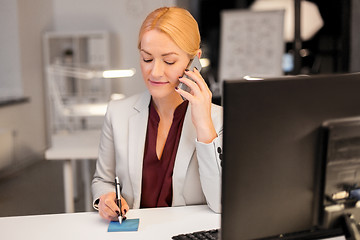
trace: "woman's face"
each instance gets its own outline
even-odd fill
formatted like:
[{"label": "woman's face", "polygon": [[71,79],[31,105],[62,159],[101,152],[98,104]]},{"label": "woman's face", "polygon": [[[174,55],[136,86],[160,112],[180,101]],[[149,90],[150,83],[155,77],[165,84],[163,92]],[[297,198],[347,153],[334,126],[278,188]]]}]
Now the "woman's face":
[{"label": "woman's face", "polygon": [[177,46],[166,34],[156,30],[150,30],[144,34],[141,40],[140,57],[141,68],[144,81],[151,94],[154,98],[162,98],[174,94],[180,95],[174,91],[179,82],[178,78],[182,76],[186,67],[190,60],[188,54]]}]

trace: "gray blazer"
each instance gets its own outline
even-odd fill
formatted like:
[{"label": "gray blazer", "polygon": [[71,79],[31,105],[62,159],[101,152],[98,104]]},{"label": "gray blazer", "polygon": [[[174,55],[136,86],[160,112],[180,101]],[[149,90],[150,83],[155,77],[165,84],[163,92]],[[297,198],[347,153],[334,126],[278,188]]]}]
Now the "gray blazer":
[{"label": "gray blazer", "polygon": [[[116,100],[109,103],[101,135],[99,150],[99,156],[97,161],[95,174],[92,183],[92,189],[94,201],[94,207],[97,208],[96,203],[100,196],[106,193],[115,191],[114,184],[114,179],[116,175],[119,177],[121,186],[121,194],[126,200],[130,208],[139,208],[141,196],[142,170],[145,140],[147,128],[148,116],[149,112],[148,107],[151,97],[148,91],[122,100]],[[177,154],[173,172],[173,199],[172,206],[179,206],[201,204],[206,204],[215,212],[221,212],[221,164],[220,155],[222,147],[223,119],[222,121],[222,107],[212,104],[212,118],[218,137],[208,144],[201,143],[196,140],[196,131],[191,119],[191,105],[189,104],[185,117]]]}]

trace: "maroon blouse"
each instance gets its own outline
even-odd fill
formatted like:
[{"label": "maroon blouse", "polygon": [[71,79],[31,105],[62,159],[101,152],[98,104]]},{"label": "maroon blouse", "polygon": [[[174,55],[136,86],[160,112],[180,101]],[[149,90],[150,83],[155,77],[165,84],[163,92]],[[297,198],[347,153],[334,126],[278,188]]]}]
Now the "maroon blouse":
[{"label": "maroon blouse", "polygon": [[174,113],[172,125],[171,126],[166,141],[160,161],[156,153],[156,146],[158,127],[160,119],[158,114],[153,105],[152,101],[150,101],[148,123],[143,162],[142,185],[141,201],[140,208],[155,207],[167,207],[172,205],[172,178],[174,163],[179,143],[184,119],[188,104],[188,101],[185,101],[176,108]]}]

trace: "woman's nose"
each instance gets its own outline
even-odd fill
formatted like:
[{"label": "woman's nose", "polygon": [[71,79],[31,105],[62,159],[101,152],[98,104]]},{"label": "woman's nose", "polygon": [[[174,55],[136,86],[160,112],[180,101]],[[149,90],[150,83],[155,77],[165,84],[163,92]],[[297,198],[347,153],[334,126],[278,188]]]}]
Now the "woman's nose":
[{"label": "woman's nose", "polygon": [[158,61],[154,61],[154,63],[151,73],[154,78],[159,78],[163,76],[164,71],[164,67],[162,63],[163,62]]}]

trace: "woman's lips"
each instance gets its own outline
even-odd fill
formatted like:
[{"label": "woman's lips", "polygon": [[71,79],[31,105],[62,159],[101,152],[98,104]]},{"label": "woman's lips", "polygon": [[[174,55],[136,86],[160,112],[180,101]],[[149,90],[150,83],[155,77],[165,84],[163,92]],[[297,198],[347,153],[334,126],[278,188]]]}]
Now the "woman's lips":
[{"label": "woman's lips", "polygon": [[169,83],[167,82],[162,82],[149,80],[149,82],[153,85],[164,85]]}]

